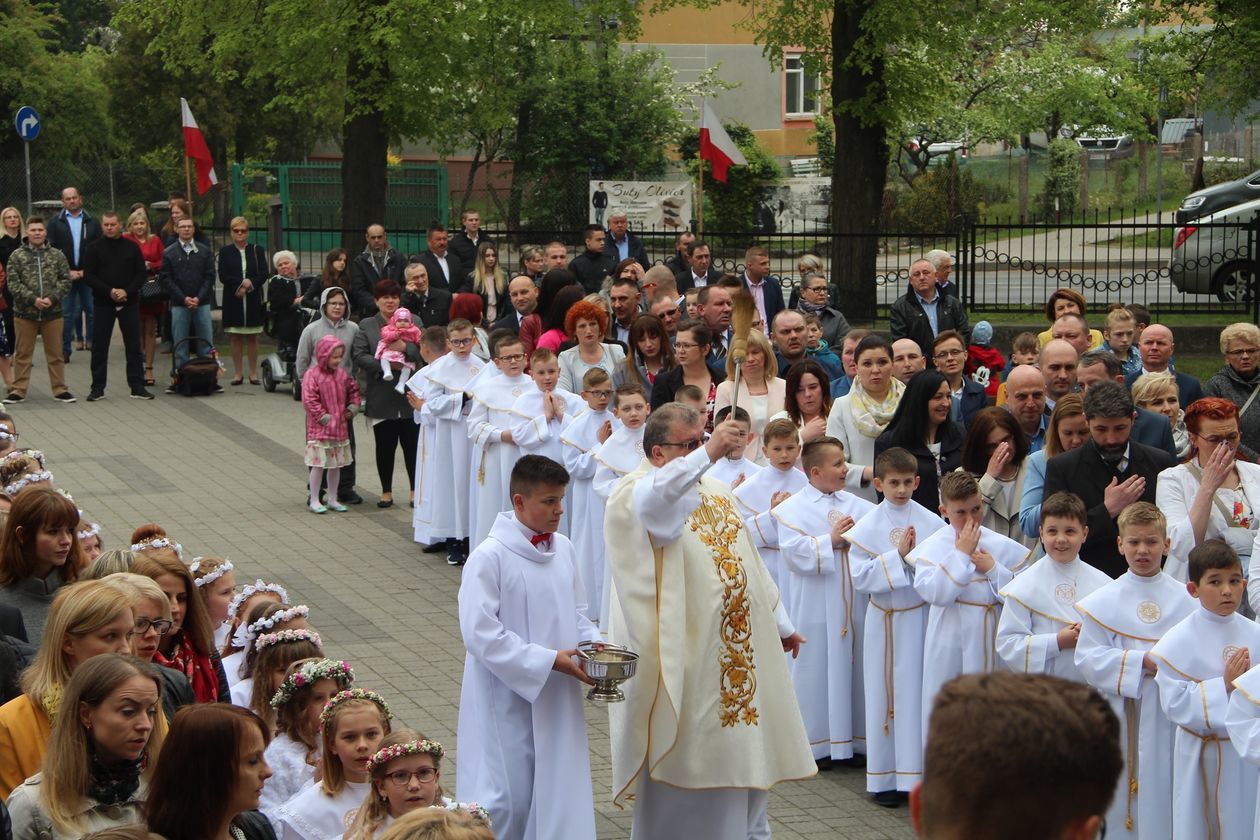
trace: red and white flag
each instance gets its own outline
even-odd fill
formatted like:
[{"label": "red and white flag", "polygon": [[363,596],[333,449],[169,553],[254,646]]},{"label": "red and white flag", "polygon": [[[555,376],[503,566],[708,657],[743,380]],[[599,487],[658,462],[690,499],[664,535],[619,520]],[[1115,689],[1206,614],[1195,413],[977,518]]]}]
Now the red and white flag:
[{"label": "red and white flag", "polygon": [[724,129],[707,100],[702,100],[700,127],[700,159],[710,161],[712,177],[719,182],[725,183],[727,179],[727,170],[732,164],[747,165],[746,159]]},{"label": "red and white flag", "polygon": [[198,126],[185,99],[181,97],[182,130],[185,146],[185,155],[193,160],[196,168],[198,196],[203,194],[218,182],[212,157],[202,132]]}]

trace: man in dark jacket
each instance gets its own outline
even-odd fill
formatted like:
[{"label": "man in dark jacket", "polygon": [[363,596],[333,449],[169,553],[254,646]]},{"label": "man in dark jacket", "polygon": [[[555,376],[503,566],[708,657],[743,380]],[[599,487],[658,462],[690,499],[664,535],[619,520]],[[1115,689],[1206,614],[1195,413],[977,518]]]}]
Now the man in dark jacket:
[{"label": "man in dark jacket", "polygon": [[692,288],[702,288],[709,285],[715,285],[722,277],[722,272],[712,267],[712,256],[710,246],[702,240],[696,240],[687,245],[688,261],[688,267],[683,271],[675,274],[675,280],[678,291],[683,293]]},{"label": "man in dark jacket", "polygon": [[492,324],[492,330],[506,329],[518,335],[523,320],[537,310],[539,292],[529,275],[521,274],[512,278],[508,286],[508,293],[511,304],[511,308]]},{"label": "man in dark jacket", "polygon": [[483,244],[493,244],[493,240],[480,232],[481,221],[479,212],[475,210],[465,210],[461,215],[461,223],[462,229],[450,237],[449,249],[459,261],[465,272],[473,270],[475,266],[476,251]]},{"label": "man in dark jacket", "polygon": [[391,279],[402,284],[407,257],[390,247],[385,229],[381,224],[371,224],[366,231],[366,246],[363,252],[355,256],[350,265],[351,285],[349,292],[354,313],[362,318],[374,314],[378,311],[373,296],[376,283],[383,279]]},{"label": "man in dark jacket", "polygon": [[452,294],[445,289],[433,288],[426,267],[420,263],[413,263],[408,265],[405,271],[405,289],[402,296],[402,304],[412,312],[413,316],[424,327],[448,325],[450,319],[449,314],[452,301]]},{"label": "man in dark jacket", "polygon": [[127,380],[132,398],[151,400],[154,395],[144,388],[144,362],[139,323],[139,290],[146,277],[145,263],[139,247],[135,242],[122,236],[122,225],[117,211],[108,211],[101,216],[102,236],[86,246],[84,260],[84,282],[91,288],[96,306],[96,315],[92,337],[91,360],[92,384],[86,401],[93,402],[103,398],[106,386],[109,349],[116,320],[122,333]]},{"label": "man in dark jacket", "polygon": [[[1166,452],[1176,460],[1177,453],[1169,422],[1165,416],[1140,407],[1135,407],[1135,416],[1130,436],[1131,440]],[[1076,371],[1076,380],[1083,392],[1088,393],[1091,386],[1097,382],[1111,380],[1124,385],[1124,377],[1120,361],[1111,351],[1096,350],[1085,353],[1079,360]]]},{"label": "man in dark jacket", "polygon": [[936,269],[926,258],[914,261],[910,268],[910,290],[895,301],[890,310],[890,330],[892,339],[909,338],[914,340],[930,363],[932,356],[932,346],[936,335],[947,330],[957,330],[969,344],[971,331],[966,311],[957,297],[940,295],[936,282]]},{"label": "man in dark jacket", "polygon": [[471,291],[470,285],[466,283],[465,273],[472,267],[464,264],[449,249],[449,235],[445,228],[435,223],[427,230],[427,250],[412,258],[423,264],[428,271],[429,285],[435,289],[447,290],[453,295],[462,291]]},{"label": "man in dark jacket", "polygon": [[665,260],[665,265],[674,276],[687,272],[690,266],[687,247],[696,240],[695,234],[689,231],[685,231],[677,235],[674,254]]},{"label": "man in dark jacket", "polygon": [[[165,249],[159,276],[170,300],[172,321],[173,367],[176,371],[189,359],[191,342],[184,342],[191,334],[212,342],[212,331],[210,298],[215,277],[213,255],[208,247],[194,241],[195,225],[191,218],[180,219],[176,226],[177,240]],[[176,393],[173,382],[166,393]]]},{"label": "man in dark jacket", "polygon": [[29,386],[35,341],[41,336],[53,395],[59,401],[71,403],[76,401],[67,389],[64,374],[65,358],[59,353],[64,325],[62,301],[69,294],[71,282],[68,262],[63,253],[50,245],[47,240],[47,229],[43,218],[33,216],[27,220],[26,242],[12,253],[7,264],[7,288],[12,292],[15,330],[13,383],[4,402],[10,404],[22,402]]},{"label": "man in dark jacket", "polygon": [[616,210],[609,216],[608,235],[603,247],[604,253],[611,258],[614,266],[626,259],[634,259],[646,270],[652,265],[641,240],[629,231],[628,217],[624,211]]},{"label": "man in dark jacket", "polygon": [[599,293],[606,277],[610,276],[616,264],[615,258],[608,254],[605,245],[606,232],[598,225],[588,225],[584,230],[585,250],[570,261],[568,268],[576,276],[587,293]]},{"label": "man in dark jacket", "polygon": [[77,188],[70,185],[62,190],[61,197],[63,208],[48,224],[48,242],[65,255],[70,267],[71,290],[63,303],[64,323],[63,328],[62,349],[66,363],[70,360],[72,334],[82,312],[87,317],[87,330],[83,334],[85,339],[92,337],[94,315],[92,294],[90,288],[82,282],[84,274],[83,261],[87,245],[102,235],[101,226],[83,207],[83,200]]}]

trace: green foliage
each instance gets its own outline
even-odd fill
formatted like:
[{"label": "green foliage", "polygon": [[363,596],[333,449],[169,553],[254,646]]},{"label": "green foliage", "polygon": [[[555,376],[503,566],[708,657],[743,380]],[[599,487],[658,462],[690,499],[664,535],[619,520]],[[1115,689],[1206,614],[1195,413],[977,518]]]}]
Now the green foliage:
[{"label": "green foliage", "polygon": [[834,124],[829,112],[814,116],[814,131],[806,138],[815,146],[820,163],[820,175],[830,178],[833,169],[835,154],[835,135]]},{"label": "green foliage", "polygon": [[945,165],[933,167],[926,173],[914,179],[913,189],[900,192],[890,219],[896,231],[954,232],[962,226],[963,218],[977,219],[987,189],[966,169],[958,166],[955,159]]},{"label": "green foliage", "polygon": [[[704,162],[704,196],[706,203],[705,228],[720,232],[740,232],[752,229],[758,191],[765,183],[778,177],[779,171],[774,159],[758,142],[756,137],[748,127],[739,123],[723,123],[724,128],[748,161],[748,166],[737,165],[729,167],[725,184],[713,179],[709,162]],[[685,160],[689,175],[694,181],[698,171],[699,135],[698,128],[686,131],[678,150]]]},{"label": "green foliage", "polygon": [[1039,197],[1039,202],[1046,216],[1052,219],[1056,211],[1056,198],[1058,204],[1057,211],[1064,216],[1068,216],[1076,211],[1079,197],[1080,173],[1080,148],[1075,141],[1064,138],[1057,138],[1049,143],[1049,166],[1042,192]]}]

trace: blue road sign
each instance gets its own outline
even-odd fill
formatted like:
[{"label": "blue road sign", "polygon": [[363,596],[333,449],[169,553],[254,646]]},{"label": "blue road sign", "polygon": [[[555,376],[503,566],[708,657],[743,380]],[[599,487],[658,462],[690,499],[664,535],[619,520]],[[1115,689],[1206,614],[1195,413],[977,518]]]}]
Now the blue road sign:
[{"label": "blue road sign", "polygon": [[38,137],[41,127],[40,119],[35,109],[29,106],[23,106],[17,112],[14,123],[19,137],[24,141],[29,143]]}]

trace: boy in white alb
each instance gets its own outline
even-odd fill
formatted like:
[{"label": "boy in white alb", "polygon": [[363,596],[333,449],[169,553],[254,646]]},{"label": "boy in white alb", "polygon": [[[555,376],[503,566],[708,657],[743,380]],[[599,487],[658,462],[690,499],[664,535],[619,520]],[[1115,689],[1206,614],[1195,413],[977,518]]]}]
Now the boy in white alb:
[{"label": "boy in white alb", "polygon": [[[1246,673],[1234,680],[1234,690],[1231,695],[1225,721],[1231,744],[1240,757],[1251,765],[1260,765],[1260,665],[1250,668]],[[1260,837],[1260,810],[1258,808],[1251,837]]]},{"label": "boy in white alb", "polygon": [[[409,382],[410,390],[419,392],[427,410],[435,421],[434,446],[426,452],[424,462],[417,470],[416,506],[413,517],[415,540],[426,546],[445,540],[448,564],[459,565],[467,558],[468,524],[469,449],[465,425],[470,406],[465,389],[470,380],[482,369],[483,363],[472,354],[474,335],[472,324],[464,319],[455,319],[447,327],[448,354],[417,372]],[[429,488],[427,495],[422,493],[422,485]]]},{"label": "boy in white alb", "polygon": [[485,539],[499,513],[510,508],[509,483],[512,469],[521,454],[513,436],[512,428],[519,418],[512,411],[512,405],[533,386],[529,376],[523,373],[526,362],[523,346],[516,336],[500,339],[494,349],[494,362],[499,375],[485,375],[472,391],[473,406],[468,418],[467,435],[472,444],[471,467],[472,542],[475,546]]},{"label": "boy in white alb", "polygon": [[544,455],[558,462],[563,460],[561,437],[564,428],[586,406],[578,396],[558,387],[560,367],[556,355],[546,348],[535,349],[530,358],[530,375],[536,387],[525,391],[512,407],[516,422],[512,430],[515,441],[523,453]]},{"label": "boy in white alb", "polygon": [[562,432],[561,439],[564,464],[571,477],[569,493],[572,503],[570,514],[570,538],[574,546],[587,595],[588,617],[598,625],[601,615],[604,570],[603,503],[594,493],[592,482],[598,465],[593,456],[595,449],[606,440],[621,423],[607,410],[613,391],[610,377],[604,369],[596,367],[588,369],[582,379],[582,396],[588,406]]},{"label": "boy in white alb", "polygon": [[990,672],[996,669],[995,639],[1001,606],[1000,591],[1009,583],[1029,552],[1023,545],[979,525],[985,511],[977,480],[967,472],[953,471],[940,478],[941,513],[952,527],[939,530],[916,546],[908,557],[915,567],[914,588],[930,606],[925,640],[922,709],[923,733],[927,738],[927,719],[937,692],[946,681],[961,674]]},{"label": "boy in white alb", "polygon": [[1087,511],[1082,500],[1074,494],[1060,490],[1042,502],[1039,538],[1046,554],[1011,581],[1001,592],[1004,602],[997,633],[997,652],[1010,670],[1025,673],[1045,673],[1077,681],[1085,681],[1073,659],[1081,624],[1075,608],[1077,601],[1112,582],[1105,573],[1081,561],[1079,551],[1088,534]]},{"label": "boy in white alb", "polygon": [[460,630],[467,651],[459,705],[457,738],[460,745],[460,771],[455,792],[461,801],[477,801],[489,810],[498,838],[595,840],[593,797],[583,705],[583,683],[590,683],[576,660],[578,642],[603,640],[585,614],[585,594],[571,543],[557,531],[569,476],[560,464],[540,456],[522,456],[511,475],[512,511],[498,514],[489,536],[469,557],[458,595]]},{"label": "boy in white alb", "polygon": [[[603,525],[607,502],[620,479],[637,469],[644,459],[642,442],[645,424],[651,409],[642,387],[636,383],[628,383],[617,387],[614,394],[614,414],[621,425],[592,452],[597,465],[592,483],[593,499],[600,522],[600,535],[604,534]],[[611,569],[605,561],[602,572],[600,615],[606,623],[612,599],[612,580]]]},{"label": "boy in white alb", "polygon": [[781,571],[778,547],[778,529],[770,511],[777,502],[802,490],[808,483],[804,473],[797,466],[800,453],[799,435],[795,425],[787,418],[768,422],[763,432],[763,451],[767,459],[767,466],[733,490],[748,531],[768,570],[778,586],[784,603],[790,602],[787,575]]},{"label": "boy in white alb", "polygon": [[866,595],[855,591],[849,567],[849,546],[843,535],[875,506],[843,490],[848,469],[843,446],[837,439],[824,436],[805,445],[800,459],[808,481],[807,487],[772,505],[771,514],[776,525],[782,576],[791,580],[785,604],[789,618],[808,642],[788,664],[814,759],[821,769],[865,752],[860,659]]},{"label": "boy in white alb", "polygon": [[[734,420],[745,432],[746,444],[728,455],[717,460],[707,472],[707,476],[721,481],[733,490],[746,480],[758,473],[764,467],[745,457],[746,448],[756,439],[751,430],[751,420],[747,411],[742,408],[734,407]],[[725,406],[715,414],[715,425],[725,421],[732,413],[732,406]]]},{"label": "boy in white alb", "polygon": [[864,693],[867,789],[877,804],[893,808],[905,802],[908,793],[921,778],[923,755],[922,709],[923,647],[928,609],[913,586],[914,568],[908,561],[914,547],[946,525],[940,516],[916,503],[912,497],[919,484],[916,458],[907,450],[894,446],[875,458],[873,484],[884,500],[844,535],[850,544],[849,561],[856,591],[869,595],[863,636],[862,679]]},{"label": "boy in white alb", "polygon": [[1108,834],[1144,840],[1172,840],[1171,804],[1174,728],[1161,710],[1154,675],[1158,666],[1149,651],[1162,636],[1197,607],[1183,584],[1161,571],[1161,561],[1170,546],[1164,514],[1152,503],[1139,502],[1127,506],[1117,519],[1119,549],[1128,563],[1128,572],[1077,602],[1076,609],[1083,619],[1074,657],[1083,678],[1112,703],[1121,724],[1125,766],[1108,816]]},{"label": "boy in white alb", "polygon": [[1225,723],[1233,682],[1250,668],[1251,650],[1260,653],[1260,625],[1236,614],[1245,594],[1245,581],[1239,556],[1221,539],[1204,540],[1190,552],[1187,589],[1199,602],[1198,608],[1169,631],[1152,648],[1161,708],[1177,729],[1174,738],[1172,801],[1172,836],[1178,840],[1251,838],[1256,814],[1257,766],[1244,762],[1230,743]]},{"label": "boy in white alb", "polygon": [[[432,505],[431,495],[435,486],[422,480],[423,463],[436,444],[435,438],[436,422],[431,413],[426,407],[422,395],[424,379],[417,374],[412,375],[406,382],[405,396],[413,410],[413,421],[418,425],[416,485],[413,489],[413,509],[419,508],[423,504]],[[425,365],[432,365],[448,352],[446,327],[436,326],[423,331],[420,343],[420,353]]]}]

